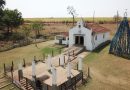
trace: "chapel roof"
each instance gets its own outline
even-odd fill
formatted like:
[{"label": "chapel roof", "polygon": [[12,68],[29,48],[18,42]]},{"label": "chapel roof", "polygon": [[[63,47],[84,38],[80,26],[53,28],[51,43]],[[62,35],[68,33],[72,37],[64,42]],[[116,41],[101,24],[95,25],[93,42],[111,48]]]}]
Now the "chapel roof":
[{"label": "chapel roof", "polygon": [[91,32],[97,33],[106,32],[110,31],[110,30],[104,27],[99,25],[100,24],[90,23],[86,23],[85,26],[87,28],[91,30],[93,31]]}]

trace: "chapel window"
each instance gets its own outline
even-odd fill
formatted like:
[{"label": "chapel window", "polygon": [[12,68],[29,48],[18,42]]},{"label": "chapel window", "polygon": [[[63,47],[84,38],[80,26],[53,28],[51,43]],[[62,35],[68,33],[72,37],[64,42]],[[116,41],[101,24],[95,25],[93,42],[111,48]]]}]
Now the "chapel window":
[{"label": "chapel window", "polygon": [[95,40],[97,40],[97,34],[95,37]]},{"label": "chapel window", "polygon": [[103,38],[105,38],[105,34],[103,34]]}]

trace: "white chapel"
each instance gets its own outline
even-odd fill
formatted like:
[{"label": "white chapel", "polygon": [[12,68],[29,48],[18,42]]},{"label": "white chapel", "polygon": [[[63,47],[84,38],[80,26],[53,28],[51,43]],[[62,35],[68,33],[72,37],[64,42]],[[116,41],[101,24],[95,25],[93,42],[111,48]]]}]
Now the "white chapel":
[{"label": "white chapel", "polygon": [[104,42],[109,41],[109,34],[110,34],[109,30],[97,24],[89,23],[90,24],[86,23],[88,24],[84,23],[81,19],[81,21],[78,21],[76,26],[69,30],[69,32],[68,36],[64,37],[63,39],[64,43],[62,43],[62,38],[59,39],[59,41],[56,37],[55,40],[55,42],[59,43],[60,41],[60,43],[68,45],[70,47],[75,45],[84,46],[86,50],[92,51],[93,50],[103,43],[106,43]]}]

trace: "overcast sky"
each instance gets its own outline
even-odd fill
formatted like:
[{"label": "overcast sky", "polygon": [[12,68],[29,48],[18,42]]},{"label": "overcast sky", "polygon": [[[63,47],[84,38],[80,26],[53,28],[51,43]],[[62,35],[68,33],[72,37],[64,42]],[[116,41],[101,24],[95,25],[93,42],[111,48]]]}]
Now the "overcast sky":
[{"label": "overcast sky", "polygon": [[24,18],[41,17],[68,17],[72,16],[68,14],[67,9],[68,6],[73,6],[75,9],[78,15],[78,17],[92,17],[92,16],[95,9],[95,17],[113,17],[117,10],[119,11],[120,16],[123,16],[125,11],[126,8],[127,10],[129,18],[130,16],[130,0],[6,0],[6,8],[14,9],[18,9],[21,13],[22,12]]}]

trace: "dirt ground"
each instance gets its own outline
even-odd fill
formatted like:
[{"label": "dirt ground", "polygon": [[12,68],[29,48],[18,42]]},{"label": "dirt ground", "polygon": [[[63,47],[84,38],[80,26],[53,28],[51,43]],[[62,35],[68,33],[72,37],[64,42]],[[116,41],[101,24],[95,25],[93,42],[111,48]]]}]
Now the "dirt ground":
[{"label": "dirt ground", "polygon": [[[84,72],[87,73],[87,69],[89,65],[90,69],[90,74],[92,78],[91,78],[87,84],[78,88],[78,90],[130,90],[130,60],[124,59],[120,57],[117,57],[113,55],[108,54],[109,48],[109,46],[105,47],[105,48],[98,52],[93,52],[88,54],[84,59]],[[0,63],[0,68],[2,68],[3,63],[11,64],[12,59],[17,64],[22,61],[23,57],[24,58],[29,61],[31,61],[33,58],[33,56],[38,56],[36,57],[42,58],[42,56],[40,50],[40,49],[36,48],[35,45],[31,44],[33,45],[27,45],[29,46],[17,48],[9,51],[4,52],[0,52],[0,59],[1,65]],[[46,26],[44,32],[43,32],[44,34],[47,29],[48,31],[46,32],[57,32],[68,31],[68,30],[70,27],[71,26],[61,25],[58,26],[56,25],[52,26]],[[112,38],[116,31],[117,26],[114,24],[101,24],[101,26],[103,26],[109,29],[110,29],[111,38]],[[41,48],[52,44],[55,42],[49,41],[46,42],[40,43],[39,42],[38,47]]]}]

